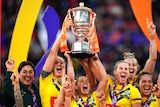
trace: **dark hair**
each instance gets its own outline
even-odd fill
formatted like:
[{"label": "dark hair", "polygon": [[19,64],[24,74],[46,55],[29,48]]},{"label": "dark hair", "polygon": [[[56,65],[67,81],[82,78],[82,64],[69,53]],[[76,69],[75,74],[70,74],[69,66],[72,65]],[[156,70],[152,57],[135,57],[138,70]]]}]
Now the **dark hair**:
[{"label": "dark hair", "polygon": [[141,72],[137,79],[137,83],[139,83],[140,80],[143,75],[150,75],[152,78],[152,75],[148,72],[144,72],[143,70],[142,74]]},{"label": "dark hair", "polygon": [[34,64],[30,61],[25,61],[21,62],[18,68],[18,70],[19,74],[21,70],[24,66],[29,65],[33,68],[34,73],[35,75],[35,68]]}]

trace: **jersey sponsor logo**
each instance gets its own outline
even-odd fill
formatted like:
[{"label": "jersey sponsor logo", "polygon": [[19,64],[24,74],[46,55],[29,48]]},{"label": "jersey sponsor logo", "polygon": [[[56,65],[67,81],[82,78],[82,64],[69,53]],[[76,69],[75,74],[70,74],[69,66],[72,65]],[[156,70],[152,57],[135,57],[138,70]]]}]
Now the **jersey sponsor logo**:
[{"label": "jersey sponsor logo", "polygon": [[[112,104],[106,104],[106,107],[112,107]],[[113,107],[122,107],[120,106],[114,105],[116,106]]]},{"label": "jersey sponsor logo", "polygon": [[[57,97],[52,97],[51,96],[50,101],[51,106],[49,107],[54,107]],[[64,107],[64,103],[63,105],[60,107]]]}]

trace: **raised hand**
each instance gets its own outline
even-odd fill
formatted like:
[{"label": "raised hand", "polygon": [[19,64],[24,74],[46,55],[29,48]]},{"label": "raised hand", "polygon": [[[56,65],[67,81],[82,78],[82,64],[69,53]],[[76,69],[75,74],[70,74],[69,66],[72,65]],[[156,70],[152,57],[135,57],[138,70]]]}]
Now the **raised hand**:
[{"label": "raised hand", "polygon": [[68,12],[64,20],[62,27],[63,32],[65,32],[69,30],[71,26],[72,24],[73,26],[73,22],[69,14]]},{"label": "raised hand", "polygon": [[65,51],[64,55],[67,59],[72,57],[69,55],[70,51]]},{"label": "raised hand", "polygon": [[146,18],[146,21],[149,34],[151,39],[152,39],[156,38],[154,36],[156,32],[156,26],[152,23],[154,22],[150,22],[148,18]]},{"label": "raised hand", "polygon": [[96,97],[98,98],[99,102],[106,100],[105,99],[105,92],[103,91],[99,92],[98,91]]},{"label": "raised hand", "polygon": [[65,76],[65,81],[62,82],[64,82],[63,85],[64,90],[65,94],[65,97],[71,97],[75,94],[73,93],[74,91],[74,81],[73,81],[67,76]]},{"label": "raised hand", "polygon": [[160,74],[158,75],[157,84],[155,84],[152,90],[155,96],[156,95],[158,97],[160,97]]},{"label": "raised hand", "polygon": [[83,66],[88,66],[88,58],[77,58],[77,59],[82,66],[85,67]]},{"label": "raised hand", "polygon": [[19,84],[19,74],[17,70],[15,74],[14,72],[10,78],[12,81],[13,84],[14,82],[14,86],[15,85]]},{"label": "raised hand", "polygon": [[14,59],[10,57],[6,62],[5,64],[7,69],[7,71],[13,71],[14,67],[15,67],[15,63]]},{"label": "raised hand", "polygon": [[67,44],[67,35],[66,35],[68,30],[69,30],[71,25],[73,25],[73,23],[71,17],[70,18],[69,14],[67,14],[63,22],[62,28],[60,36],[60,48],[61,52],[63,52],[69,50]]}]

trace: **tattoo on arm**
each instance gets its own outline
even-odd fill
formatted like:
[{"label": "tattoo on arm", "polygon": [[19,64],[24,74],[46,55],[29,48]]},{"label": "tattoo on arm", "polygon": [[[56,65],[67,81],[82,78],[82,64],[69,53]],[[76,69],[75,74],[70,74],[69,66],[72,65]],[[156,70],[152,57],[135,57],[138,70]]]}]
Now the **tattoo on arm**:
[{"label": "tattoo on arm", "polygon": [[14,85],[14,95],[16,107],[24,107],[23,104],[23,100],[20,90],[20,88],[19,83],[18,85]]}]

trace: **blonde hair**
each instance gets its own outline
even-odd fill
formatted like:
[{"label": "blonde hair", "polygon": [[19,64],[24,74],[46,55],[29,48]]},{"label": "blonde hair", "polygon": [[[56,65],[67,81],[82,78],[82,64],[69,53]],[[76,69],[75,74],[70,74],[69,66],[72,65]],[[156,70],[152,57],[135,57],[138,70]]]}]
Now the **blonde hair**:
[{"label": "blonde hair", "polygon": [[124,52],[123,55],[124,60],[128,58],[135,58],[136,60],[135,55],[135,53],[128,52]]},{"label": "blonde hair", "polygon": [[116,62],[114,66],[114,71],[118,69],[117,68],[119,64],[120,63],[124,63],[129,64],[124,60],[120,60]]},{"label": "blonde hair", "polygon": [[135,59],[137,63],[136,62],[138,70],[140,69],[140,66],[137,59],[136,60],[135,53],[134,52],[130,53],[132,52],[124,52],[123,55],[123,59],[126,60],[127,58],[131,58]]}]

